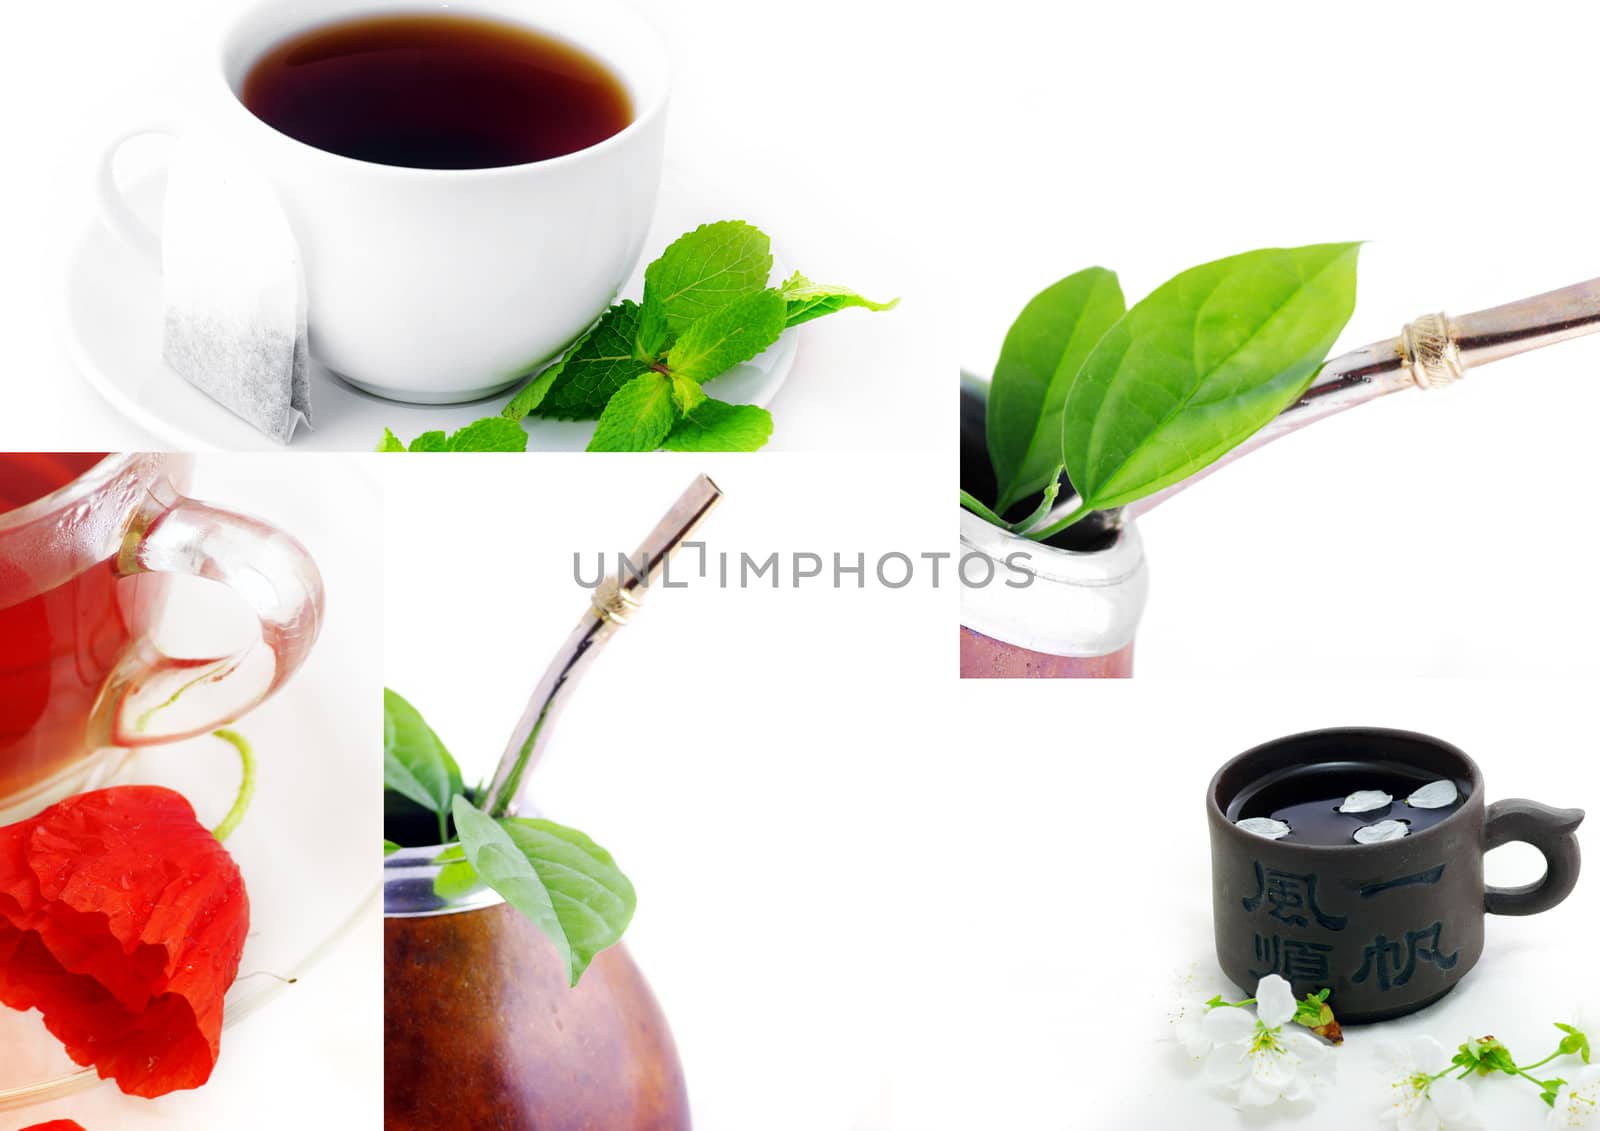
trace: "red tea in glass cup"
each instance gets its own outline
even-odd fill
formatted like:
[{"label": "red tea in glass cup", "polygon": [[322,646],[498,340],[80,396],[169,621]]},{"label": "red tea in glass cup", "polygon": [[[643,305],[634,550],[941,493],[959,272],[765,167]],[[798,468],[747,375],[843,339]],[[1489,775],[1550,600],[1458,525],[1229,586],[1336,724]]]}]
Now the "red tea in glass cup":
[{"label": "red tea in glass cup", "polygon": [[[0,453],[0,816],[8,819],[88,784],[103,753],[189,737],[231,722],[277,689],[304,660],[322,620],[322,586],[315,564],[298,542],[262,522],[186,498],[190,459],[166,454]],[[162,573],[203,576],[229,586],[257,614],[261,636],[233,655],[201,659],[173,659],[157,650],[147,636],[162,606]]]}]

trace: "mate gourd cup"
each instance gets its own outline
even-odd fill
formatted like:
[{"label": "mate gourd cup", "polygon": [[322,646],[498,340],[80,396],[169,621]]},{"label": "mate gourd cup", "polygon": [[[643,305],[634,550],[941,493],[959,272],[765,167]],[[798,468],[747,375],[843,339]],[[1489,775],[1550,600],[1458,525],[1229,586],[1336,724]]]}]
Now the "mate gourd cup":
[{"label": "mate gourd cup", "polygon": [[[1301,733],[1259,745],[1224,764],[1208,786],[1207,805],[1212,855],[1215,940],[1220,967],[1234,983],[1250,992],[1262,977],[1275,973],[1290,981],[1297,997],[1329,987],[1333,1010],[1343,1023],[1375,1022],[1411,1013],[1443,997],[1474,967],[1484,949],[1485,914],[1530,915],[1550,909],[1566,898],[1577,881],[1581,857],[1575,831],[1585,814],[1520,799],[1486,805],[1482,772],[1466,754],[1448,743],[1421,734],[1376,728],[1338,728]],[[1324,763],[1368,760],[1398,764],[1466,785],[1460,807],[1437,825],[1401,839],[1369,844],[1318,845],[1271,839],[1238,828],[1228,814],[1230,803],[1265,778]],[[1514,841],[1529,843],[1543,855],[1548,869],[1539,882],[1512,888],[1485,887],[1483,861],[1486,851]]]}]

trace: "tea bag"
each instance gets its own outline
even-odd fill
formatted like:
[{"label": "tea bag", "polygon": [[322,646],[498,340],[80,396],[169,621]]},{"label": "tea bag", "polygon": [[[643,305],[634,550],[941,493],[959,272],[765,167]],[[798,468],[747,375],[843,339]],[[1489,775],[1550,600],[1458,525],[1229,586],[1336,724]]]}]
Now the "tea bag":
[{"label": "tea bag", "polygon": [[297,243],[271,186],[223,145],[205,137],[186,137],[176,143],[166,190],[163,241],[164,360],[182,377],[272,439],[287,445],[301,419],[311,424],[304,271]]}]

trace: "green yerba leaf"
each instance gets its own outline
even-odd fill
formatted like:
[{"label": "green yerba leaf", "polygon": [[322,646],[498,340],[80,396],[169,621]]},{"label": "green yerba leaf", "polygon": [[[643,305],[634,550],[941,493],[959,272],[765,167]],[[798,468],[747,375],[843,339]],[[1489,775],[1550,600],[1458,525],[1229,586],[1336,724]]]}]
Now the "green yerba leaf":
[{"label": "green yerba leaf", "polygon": [[444,816],[450,812],[453,798],[463,793],[462,779],[458,765],[416,709],[397,693],[384,689],[384,786],[440,816],[442,831]]},{"label": "green yerba leaf", "polygon": [[400,850],[402,846],[394,842],[384,839],[384,856],[386,857],[391,854]]},{"label": "green yerba leaf", "polygon": [[533,922],[552,941],[566,966],[570,985],[576,985],[594,956],[620,939],[632,917],[636,901],[634,889],[607,852],[580,832],[543,820],[506,819],[496,822],[461,798],[455,802],[454,815],[465,857],[477,876]]},{"label": "green yerba leaf", "polygon": [[754,357],[777,341],[785,326],[786,302],[777,291],[768,289],[741,297],[689,324],[668,352],[667,365],[673,373],[702,383],[721,375],[733,366]]},{"label": "green yerba leaf", "polygon": [[898,303],[898,298],[885,302],[876,302],[846,288],[832,285],[814,283],[797,271],[781,286],[780,291],[787,303],[786,325],[791,327],[847,308],[858,307],[877,312],[893,309]]},{"label": "green yerba leaf", "polygon": [[579,831],[540,819],[505,818],[498,823],[542,878],[573,955],[574,985],[595,955],[619,941],[631,921],[636,907],[635,889],[608,852]]},{"label": "green yerba leaf", "polygon": [[520,422],[497,416],[482,419],[465,426],[448,439],[448,450],[455,452],[526,452],[528,437]]},{"label": "green yerba leaf", "polygon": [[384,432],[384,437],[377,446],[375,450],[379,452],[402,452],[406,450],[405,446],[392,431],[386,428]]},{"label": "green yerba leaf", "polygon": [[986,410],[986,436],[990,458],[999,486],[995,510],[1003,514],[1017,502],[1044,488],[1059,471],[1062,461],[1062,413],[1067,394],[1085,359],[1102,337],[1125,313],[1124,299],[1115,273],[1095,266],[1067,277],[1040,292],[1026,305],[1007,333],[992,379]]},{"label": "green yerba leaf", "polygon": [[758,229],[739,220],[705,224],[675,241],[645,271],[645,305],[658,304],[669,335],[679,334],[699,318],[739,298],[766,288],[771,267],[770,240]]},{"label": "green yerba leaf", "polygon": [[545,884],[533,866],[500,825],[459,796],[454,802],[453,815],[458,836],[468,861],[478,876],[535,925],[553,943],[567,973],[569,984],[576,984],[578,976],[571,947]]},{"label": "green yerba leaf", "polygon": [[596,419],[615,392],[647,367],[648,360],[638,357],[635,340],[640,316],[638,304],[625,300],[608,309],[586,338],[561,362],[561,369],[535,408],[540,415],[569,419]]},{"label": "green yerba leaf", "polygon": [[1259,430],[1306,390],[1354,309],[1358,244],[1349,243],[1249,252],[1184,271],[1137,304],[1099,340],[1072,381],[1063,410],[1063,453],[1070,478],[1090,510],[1108,509],[1141,498],[1192,475]]},{"label": "green yerba leaf", "polygon": [[678,419],[678,410],[674,400],[672,381],[662,373],[652,371],[639,375],[624,385],[604,407],[587,451],[615,451],[646,452],[658,449]]},{"label": "green yerba leaf", "polygon": [[674,426],[661,445],[668,450],[687,452],[756,451],[765,445],[772,433],[773,423],[770,412],[755,405],[733,405],[708,397]]}]

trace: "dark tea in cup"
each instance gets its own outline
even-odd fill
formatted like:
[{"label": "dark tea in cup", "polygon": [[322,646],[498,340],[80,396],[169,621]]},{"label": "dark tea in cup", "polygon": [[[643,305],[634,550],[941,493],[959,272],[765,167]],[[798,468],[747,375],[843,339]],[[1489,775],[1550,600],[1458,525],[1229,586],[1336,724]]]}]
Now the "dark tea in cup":
[{"label": "dark tea in cup", "polygon": [[631,101],[620,80],[592,55],[565,41],[508,22],[449,14],[390,14],[345,20],[301,32],[267,50],[249,71],[239,97],[253,114],[280,132],[318,149],[372,163],[422,169],[482,169],[538,162],[588,148],[623,130],[633,118]]}]

